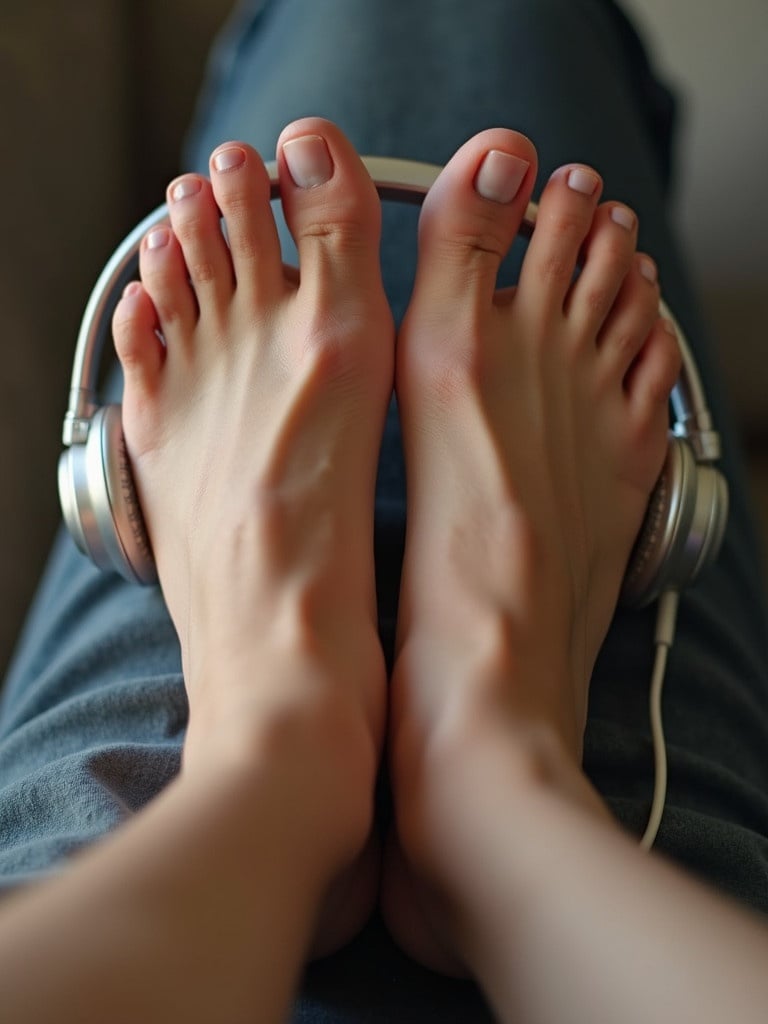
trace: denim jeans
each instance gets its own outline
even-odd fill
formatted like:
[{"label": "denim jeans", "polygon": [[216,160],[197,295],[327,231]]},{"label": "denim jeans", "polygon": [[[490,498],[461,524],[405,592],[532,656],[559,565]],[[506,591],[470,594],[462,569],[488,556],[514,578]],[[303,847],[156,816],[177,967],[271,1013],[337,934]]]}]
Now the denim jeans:
[{"label": "denim jeans", "polygon": [[[625,16],[608,0],[274,0],[242,2],[213,49],[208,76],[188,142],[186,167],[206,171],[209,150],[229,138],[245,139],[270,159],[279,130],[294,117],[317,113],[335,120],[361,152],[443,163],[467,137],[486,126],[505,125],[528,133],[540,151],[539,188],[557,165],[574,160],[593,164],[605,179],[605,196],[627,202],[640,216],[640,246],[658,261],[663,293],[690,340],[724,447],[722,465],[731,489],[731,515],[720,560],[683,598],[667,675],[664,707],[670,769],[668,802],[656,846],[691,871],[761,911],[768,908],[768,631],[756,541],[740,457],[712,351],[667,220],[673,161],[674,99],[655,77],[643,47]],[[133,587],[93,568],[62,533],[56,544],[10,670],[0,707],[0,892],[55,871],[68,856],[123,822],[156,794],[178,771],[187,715],[178,644],[158,589]],[[585,769],[627,830],[641,832],[648,813],[654,775],[646,701],[651,671],[654,610],[618,611],[594,671],[585,748]],[[342,952],[307,969],[293,1019],[316,1022],[454,1022],[490,1020],[482,999],[470,982],[438,978],[401,955],[375,917],[360,937]],[[396,411],[392,405],[378,471],[375,544],[381,640],[391,660],[405,524],[404,477]],[[416,210],[388,203],[385,209],[382,261],[386,287],[397,320],[406,306],[414,275]],[[501,273],[501,285],[514,280],[524,247],[516,244]],[[295,252],[283,225],[286,260]]]}]

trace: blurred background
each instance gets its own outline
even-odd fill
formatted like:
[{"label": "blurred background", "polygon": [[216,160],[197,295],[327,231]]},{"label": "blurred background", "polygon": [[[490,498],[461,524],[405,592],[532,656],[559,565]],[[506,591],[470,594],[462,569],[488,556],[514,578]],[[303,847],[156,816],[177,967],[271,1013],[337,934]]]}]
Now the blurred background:
[{"label": "blurred background", "polygon": [[[235,4],[230,0],[4,0],[0,5],[0,93],[3,97],[0,178],[3,242],[0,246],[0,309],[2,313],[0,551],[0,678],[37,581],[58,521],[56,469],[75,340],[86,299],[107,257],[135,223],[162,200],[165,184],[179,169],[179,150],[193,108],[211,39]],[[704,306],[721,345],[722,363],[749,455],[754,490],[764,523],[768,523],[768,409],[764,396],[768,370],[764,353],[768,336],[768,59],[768,4],[762,0],[624,0],[657,56],[657,65],[684,101],[675,215]]]},{"label": "blurred background", "polygon": [[0,93],[3,97],[0,173],[3,243],[0,248],[1,369],[0,431],[2,458],[0,499],[0,679],[35,587],[59,519],[56,470],[75,341],[86,300],[107,258],[135,223],[163,200],[166,182],[179,171],[179,150],[190,118],[212,38],[235,3],[227,0],[0,0]]}]

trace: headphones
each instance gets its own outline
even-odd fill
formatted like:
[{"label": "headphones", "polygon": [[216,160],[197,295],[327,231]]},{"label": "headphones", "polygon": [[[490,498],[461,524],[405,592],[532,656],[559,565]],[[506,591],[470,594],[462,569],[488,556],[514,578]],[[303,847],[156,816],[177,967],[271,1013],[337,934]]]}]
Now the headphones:
[{"label": "headphones", "polygon": [[[156,571],[123,437],[120,405],[100,405],[97,393],[97,375],[105,340],[111,333],[111,317],[126,284],[137,276],[139,246],[147,230],[168,219],[167,205],[162,205],[141,222],[122,242],[101,273],[86,308],[77,341],[68,406],[63,425],[64,450],[58,464],[59,495],[65,523],[77,546],[100,568],[115,571],[129,581],[148,585],[156,581]],[[726,480],[713,464],[720,457],[720,439],[713,427],[695,362],[680,327],[662,301],[659,311],[675,325],[682,358],[682,370],[671,397],[673,420],[665,463],[652,495],[626,571],[621,594],[623,605],[644,607],[666,591],[678,592],[693,581],[718,553],[727,521],[728,495]],[[385,158],[368,157],[363,159],[382,199],[420,204],[441,169],[434,165]],[[535,227],[537,206],[530,202],[520,231],[529,237]],[[276,164],[268,164],[272,199],[279,197]]]}]

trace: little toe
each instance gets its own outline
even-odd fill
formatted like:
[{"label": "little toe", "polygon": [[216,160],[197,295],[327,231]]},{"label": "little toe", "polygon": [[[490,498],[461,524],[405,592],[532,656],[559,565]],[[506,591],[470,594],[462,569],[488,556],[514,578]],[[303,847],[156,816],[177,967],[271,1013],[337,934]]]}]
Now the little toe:
[{"label": "little toe", "polygon": [[182,250],[189,278],[196,296],[201,318],[217,317],[229,306],[234,290],[234,274],[228,245],[222,232],[220,215],[209,180],[198,175],[188,174],[177,179],[168,186],[167,194],[171,223]]},{"label": "little toe", "polygon": [[249,145],[239,142],[230,142],[216,149],[211,156],[210,164],[213,193],[226,223],[229,246],[238,291],[246,297],[246,301],[259,302],[279,294],[283,286],[283,272],[280,243],[270,205],[270,185],[266,169],[259,154]]},{"label": "little toe", "polygon": [[590,232],[582,248],[582,268],[566,299],[565,312],[571,322],[575,324],[585,337],[596,338],[611,310],[633,265],[637,233],[637,218],[633,211],[622,204],[611,203],[600,206],[596,211]]},{"label": "little toe", "polygon": [[123,369],[126,390],[149,394],[154,393],[165,358],[165,349],[157,334],[159,322],[155,308],[149,295],[141,283],[132,281],[126,288],[113,313],[112,327],[115,349]]},{"label": "little toe", "polygon": [[179,242],[168,225],[159,225],[149,231],[142,241],[139,253],[139,269],[142,282],[156,312],[158,327],[168,344],[174,348],[188,340],[197,321],[198,313],[197,301],[189,281],[186,265]]},{"label": "little toe", "polygon": [[629,270],[624,278],[617,296],[596,339],[601,357],[615,378],[622,380],[640,351],[659,316],[660,297],[655,264],[646,254],[636,254],[631,257]]},{"label": "little toe", "polygon": [[378,301],[382,293],[379,253],[381,206],[374,184],[353,146],[335,125],[321,118],[305,118],[290,125],[281,133],[277,149],[282,201],[287,222],[297,246],[301,271],[300,290],[318,304],[317,311],[322,318],[328,310],[328,300],[345,303],[346,309],[359,300],[367,304],[373,294]]},{"label": "little toe", "polygon": [[556,310],[561,311],[571,286],[580,254],[592,226],[596,207],[602,188],[602,180],[594,169],[580,165],[569,165],[559,169],[552,175],[541,196],[536,225],[524,259],[519,282],[519,305],[531,307],[531,312]]},{"label": "little toe", "polygon": [[449,318],[459,314],[472,317],[491,305],[496,288],[498,271],[520,227],[535,181],[537,158],[535,147],[525,136],[507,129],[490,129],[475,136],[462,146],[442,170],[424,202],[419,221],[419,259],[411,309],[422,320],[429,315],[429,310],[446,311]]}]

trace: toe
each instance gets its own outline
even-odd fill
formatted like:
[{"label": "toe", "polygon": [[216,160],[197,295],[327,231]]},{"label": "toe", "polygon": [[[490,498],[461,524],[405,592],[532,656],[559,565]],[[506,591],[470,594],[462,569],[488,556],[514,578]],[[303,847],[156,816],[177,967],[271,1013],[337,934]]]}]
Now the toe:
[{"label": "toe", "polygon": [[250,304],[270,299],[282,290],[283,279],[280,243],[270,205],[270,188],[268,176],[262,160],[253,148],[238,142],[223,145],[212,153],[210,164],[213,193],[225,221],[237,289]]},{"label": "toe", "polygon": [[164,224],[151,229],[142,241],[139,256],[139,267],[142,283],[155,309],[159,329],[170,347],[175,348],[189,337],[197,320],[198,312],[196,299],[188,278],[187,269],[180,245],[171,228]]},{"label": "toe", "polygon": [[572,283],[579,256],[592,226],[596,206],[602,187],[601,177],[592,169],[581,165],[570,165],[557,170],[549,180],[540,200],[536,226],[524,260],[519,282],[520,306],[533,305],[532,313],[563,307]]},{"label": "toe", "polygon": [[597,337],[601,360],[615,379],[622,380],[640,351],[659,315],[659,304],[660,298],[655,265],[649,257],[643,254],[631,255],[629,270],[623,280],[618,294]]},{"label": "toe", "polygon": [[565,311],[569,319],[585,337],[596,338],[613,307],[633,263],[637,231],[637,218],[632,210],[620,204],[604,204],[596,211],[590,232],[582,248],[582,269],[566,300]]},{"label": "toe", "polygon": [[234,274],[228,246],[222,233],[220,216],[209,180],[197,175],[185,175],[175,180],[168,188],[167,195],[172,228],[181,246],[189,279],[194,289],[202,319],[218,318],[230,303],[234,289]]},{"label": "toe", "polygon": [[158,317],[151,299],[141,283],[133,282],[127,286],[114,312],[112,324],[115,348],[124,372],[126,388],[137,389],[145,393],[152,393],[158,381],[164,358],[164,348],[156,333],[159,327]]},{"label": "toe", "polygon": [[425,200],[419,222],[419,261],[412,305],[425,312],[431,308],[452,310],[457,306],[470,315],[490,305],[496,288],[498,270],[520,227],[535,180],[537,157],[534,146],[524,135],[504,129],[491,129],[475,136],[459,149],[442,171]]},{"label": "toe", "polygon": [[658,419],[662,423],[660,430],[666,430],[667,418],[667,407],[671,392],[679,377],[682,363],[681,354],[674,324],[663,318],[657,318],[625,377],[624,388],[632,411],[637,421],[644,424]]},{"label": "toe", "polygon": [[320,118],[307,118],[289,125],[278,139],[278,162],[283,206],[287,222],[297,246],[301,271],[300,291],[317,304],[320,316],[328,301],[350,303],[360,300],[367,303],[374,292],[378,296],[381,291],[379,248],[381,208],[374,184],[353,146],[336,126]]}]

